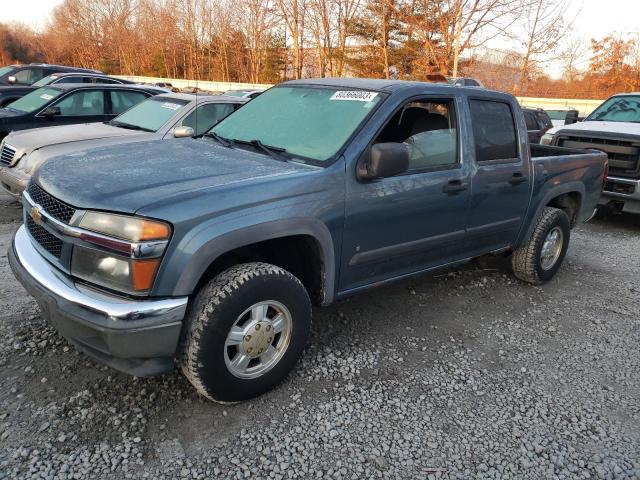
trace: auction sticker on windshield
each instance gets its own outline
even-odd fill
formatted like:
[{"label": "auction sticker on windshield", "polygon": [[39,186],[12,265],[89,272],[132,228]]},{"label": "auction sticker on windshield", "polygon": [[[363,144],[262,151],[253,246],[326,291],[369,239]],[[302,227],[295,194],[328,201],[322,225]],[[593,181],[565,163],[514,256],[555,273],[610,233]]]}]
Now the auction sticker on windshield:
[{"label": "auction sticker on windshield", "polygon": [[378,93],[372,92],[352,90],[353,91],[336,91],[330,98],[330,100],[339,100],[369,102],[377,97]]},{"label": "auction sticker on windshield", "polygon": [[172,103],[166,102],[161,105],[162,108],[165,108],[173,110],[178,110],[183,105]]},{"label": "auction sticker on windshield", "polygon": [[43,94],[39,97],[45,100],[50,100],[55,97],[52,96],[54,95],[46,94],[47,93]]}]

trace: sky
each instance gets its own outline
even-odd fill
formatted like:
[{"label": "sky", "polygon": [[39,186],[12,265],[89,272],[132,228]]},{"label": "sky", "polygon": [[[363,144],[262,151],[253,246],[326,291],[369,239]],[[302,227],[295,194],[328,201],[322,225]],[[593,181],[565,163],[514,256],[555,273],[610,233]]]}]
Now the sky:
[{"label": "sky", "polygon": [[[640,0],[566,0],[568,5],[566,19],[575,19],[567,28],[567,34],[579,38],[583,38],[587,43],[590,38],[600,38],[612,32],[619,34],[623,36],[640,34]],[[3,5],[0,9],[0,22],[18,21],[40,29],[45,23],[54,7],[64,0],[3,0]],[[549,73],[556,74],[559,66],[551,64]],[[503,48],[509,49],[509,43],[503,43]]]}]

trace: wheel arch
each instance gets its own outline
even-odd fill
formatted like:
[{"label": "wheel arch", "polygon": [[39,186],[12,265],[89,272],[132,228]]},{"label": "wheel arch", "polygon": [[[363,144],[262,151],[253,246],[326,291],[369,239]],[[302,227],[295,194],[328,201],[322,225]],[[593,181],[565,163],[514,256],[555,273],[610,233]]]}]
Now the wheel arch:
[{"label": "wheel arch", "polygon": [[537,203],[537,207],[527,219],[527,223],[516,243],[516,248],[526,242],[531,235],[535,227],[537,221],[545,207],[553,207],[561,209],[567,213],[572,227],[580,220],[582,206],[585,196],[585,186],[580,182],[569,182],[551,188],[542,196],[541,200]]},{"label": "wheel arch", "polygon": [[175,285],[173,294],[177,296],[193,294],[206,281],[227,268],[239,263],[255,261],[264,261],[286,269],[299,278],[308,290],[314,303],[324,305],[331,303],[334,297],[336,271],[333,239],[326,225],[317,219],[295,218],[258,224],[225,233],[210,239],[202,244],[190,257]]}]

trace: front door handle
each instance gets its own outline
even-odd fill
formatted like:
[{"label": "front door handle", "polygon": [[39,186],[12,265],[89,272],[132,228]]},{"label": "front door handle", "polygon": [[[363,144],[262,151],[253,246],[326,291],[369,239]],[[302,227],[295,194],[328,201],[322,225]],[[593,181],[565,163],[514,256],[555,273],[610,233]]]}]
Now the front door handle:
[{"label": "front door handle", "polygon": [[512,186],[515,186],[520,184],[526,181],[526,177],[524,177],[522,172],[515,172],[512,176],[509,182]]},{"label": "front door handle", "polygon": [[447,184],[443,188],[443,192],[451,195],[458,193],[467,189],[468,185],[460,180],[449,180]]}]

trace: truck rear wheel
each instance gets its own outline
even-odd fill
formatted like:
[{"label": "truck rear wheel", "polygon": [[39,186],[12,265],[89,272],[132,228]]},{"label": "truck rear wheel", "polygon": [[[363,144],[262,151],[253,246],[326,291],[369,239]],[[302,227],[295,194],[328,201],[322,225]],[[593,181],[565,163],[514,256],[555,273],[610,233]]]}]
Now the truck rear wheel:
[{"label": "truck rear wheel", "polygon": [[561,266],[569,244],[570,234],[570,220],[564,211],[551,207],[545,207],[540,216],[527,243],[512,253],[512,268],[516,277],[528,283],[539,285],[551,280]]},{"label": "truck rear wheel", "polygon": [[311,326],[311,305],[308,294],[300,281],[284,269],[265,263],[248,263],[235,266],[218,275],[201,289],[195,298],[187,316],[183,340],[178,358],[179,367],[185,376],[202,395],[214,401],[223,402],[236,402],[255,397],[270,390],[280,383],[294,367],[306,344]]}]

